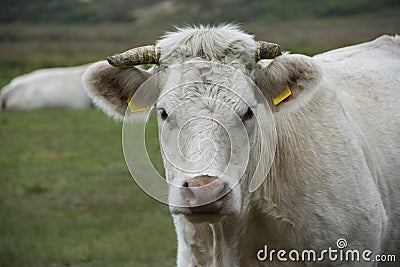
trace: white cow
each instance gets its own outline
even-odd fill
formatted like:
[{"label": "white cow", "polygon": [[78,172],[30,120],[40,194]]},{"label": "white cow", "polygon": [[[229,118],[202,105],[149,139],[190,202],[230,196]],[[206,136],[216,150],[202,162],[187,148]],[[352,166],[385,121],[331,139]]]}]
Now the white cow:
[{"label": "white cow", "polygon": [[86,108],[91,106],[91,100],[85,91],[81,82],[81,78],[88,65],[74,67],[42,69],[14,78],[11,82],[2,89],[0,93],[0,101],[2,109],[18,109],[29,110],[47,107],[76,108]]},{"label": "white cow", "polygon": [[[110,58],[109,63],[102,61],[90,66],[83,77],[86,88],[96,104],[112,116],[120,118],[125,114],[128,100],[152,74],[133,67],[143,63],[156,63],[155,72],[177,68],[178,73],[161,81],[160,98],[156,103],[162,151],[167,178],[170,183],[169,199],[178,239],[177,266],[293,266],[293,260],[299,259],[294,265],[349,265],[372,266],[378,263],[371,260],[378,254],[393,254],[400,260],[400,37],[383,36],[371,42],[329,52],[313,57],[286,54],[277,57],[276,46],[254,41],[253,37],[230,25],[216,27],[199,27],[182,29],[167,34],[153,46],[141,47]],[[260,115],[262,102],[255,97],[255,91],[237,75],[237,70],[256,82],[270,107],[276,128],[277,143],[273,160],[269,157],[272,148],[263,147],[263,142],[273,139],[273,135],[258,131],[261,125],[255,122],[256,115]],[[224,173],[229,156],[233,159],[245,151],[242,144],[230,144],[226,132],[239,133],[242,126],[249,135],[250,157],[244,176],[237,185],[240,162],[234,162],[228,174]],[[361,262],[328,259],[328,249],[344,248],[344,239],[348,242],[346,249],[359,250]],[[256,167],[260,161],[258,175],[266,174],[266,180],[253,192],[249,192],[249,180],[257,172]],[[171,163],[169,156],[182,153],[186,156],[178,159],[187,167],[193,165],[193,170],[180,169]],[[310,254],[309,249],[316,250],[316,261],[302,261],[301,255]],[[222,68],[212,67],[207,62],[216,62],[234,69],[229,73]],[[274,58],[268,66],[262,67],[257,61],[264,58]],[[182,85],[172,93],[165,92],[175,84]],[[214,85],[219,82],[230,85],[222,89]],[[202,169],[198,168],[203,162],[213,162]],[[280,98],[287,98],[280,103],[272,103]],[[194,64],[176,65],[190,61]]]}]

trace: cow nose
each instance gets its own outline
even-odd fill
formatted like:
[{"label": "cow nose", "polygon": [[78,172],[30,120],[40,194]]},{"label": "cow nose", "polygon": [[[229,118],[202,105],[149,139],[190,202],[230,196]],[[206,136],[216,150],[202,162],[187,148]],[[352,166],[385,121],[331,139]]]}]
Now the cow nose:
[{"label": "cow nose", "polygon": [[190,180],[183,183],[183,190],[184,198],[189,205],[189,207],[193,213],[218,213],[222,209],[225,204],[227,200],[227,195],[231,189],[227,183],[223,182],[215,177],[204,175],[198,176]]},{"label": "cow nose", "polygon": [[198,176],[191,180],[183,184],[183,187],[192,188],[196,188],[210,184],[217,179],[216,177],[205,175],[201,175],[203,176]]}]

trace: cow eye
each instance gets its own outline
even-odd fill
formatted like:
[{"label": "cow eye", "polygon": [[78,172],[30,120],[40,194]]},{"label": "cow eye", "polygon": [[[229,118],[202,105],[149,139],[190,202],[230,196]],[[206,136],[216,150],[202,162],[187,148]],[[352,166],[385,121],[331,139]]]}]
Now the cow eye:
[{"label": "cow eye", "polygon": [[241,118],[241,119],[243,122],[248,120],[252,119],[254,114],[251,108],[249,107],[247,111]]},{"label": "cow eye", "polygon": [[160,108],[162,109],[159,109],[161,119],[164,120],[166,120],[168,117],[168,113],[164,110],[166,109]]}]

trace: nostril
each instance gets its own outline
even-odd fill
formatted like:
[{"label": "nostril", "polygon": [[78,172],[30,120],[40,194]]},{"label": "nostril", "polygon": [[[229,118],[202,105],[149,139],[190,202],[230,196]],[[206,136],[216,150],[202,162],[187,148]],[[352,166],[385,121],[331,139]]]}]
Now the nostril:
[{"label": "nostril", "polygon": [[231,190],[230,186],[226,183],[225,182],[221,191],[220,191],[218,195],[218,199],[220,199],[226,196]]},{"label": "nostril", "polygon": [[188,187],[186,191],[187,199],[188,201],[192,201],[196,199],[196,196],[194,192],[189,188]]},{"label": "nostril", "polygon": [[188,182],[184,182],[182,185],[182,188],[184,188],[184,192],[183,190],[185,196],[188,201],[193,201],[196,197],[190,186]]}]

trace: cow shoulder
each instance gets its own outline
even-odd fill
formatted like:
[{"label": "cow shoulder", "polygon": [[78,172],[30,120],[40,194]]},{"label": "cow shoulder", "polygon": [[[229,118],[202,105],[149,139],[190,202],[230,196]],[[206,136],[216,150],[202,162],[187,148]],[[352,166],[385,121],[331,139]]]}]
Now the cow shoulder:
[{"label": "cow shoulder", "polygon": [[140,86],[148,79],[152,76],[150,73],[137,67],[127,68],[117,68],[109,65],[107,61],[100,61],[90,66],[85,72],[82,79],[84,86],[89,95],[93,100],[94,104],[100,108],[109,115],[117,119],[122,119],[127,109],[129,100]]},{"label": "cow shoulder", "polygon": [[303,104],[307,103],[313,94],[317,89],[322,76],[320,68],[312,58],[302,55],[293,55],[287,54],[276,58],[267,66],[261,69],[258,74],[256,80],[257,84],[263,93],[275,112],[282,111],[282,112],[295,109]]}]

